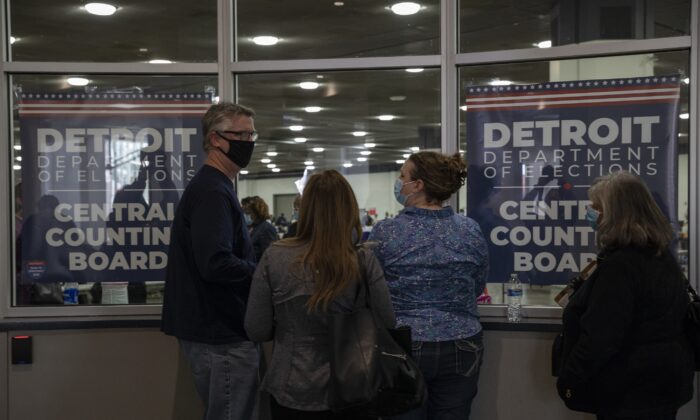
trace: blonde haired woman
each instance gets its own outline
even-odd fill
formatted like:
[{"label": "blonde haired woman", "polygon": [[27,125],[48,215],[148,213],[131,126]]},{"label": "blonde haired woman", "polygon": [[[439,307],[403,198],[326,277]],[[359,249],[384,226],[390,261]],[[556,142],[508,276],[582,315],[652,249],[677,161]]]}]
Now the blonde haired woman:
[{"label": "blonde haired woman", "polygon": [[645,419],[666,420],[675,419],[677,410],[692,398],[694,372],[691,352],[683,332],[683,321],[688,303],[687,283],[674,257],[667,249],[673,238],[672,227],[654,200],[649,190],[640,178],[626,172],[617,172],[597,179],[589,190],[590,204],[586,218],[597,229],[598,261],[597,268],[572,297],[563,314],[564,354],[557,385],[560,395],[568,407],[575,410],[596,413],[599,419]]},{"label": "blonde haired woman", "polygon": [[264,253],[254,276],[245,319],[245,328],[251,340],[260,342],[275,339],[272,360],[261,387],[272,395],[271,409],[272,419],[341,419],[346,417],[330,412],[328,404],[329,357],[327,313],[351,312],[355,305],[364,305],[364,293],[357,293],[362,283],[362,275],[366,276],[370,289],[371,305],[384,324],[389,327],[396,323],[386,283],[380,266],[371,252],[356,247],[361,234],[358,205],[351,187],[339,172],[330,170],[314,175],[309,179],[302,196],[297,236],[276,242]]}]

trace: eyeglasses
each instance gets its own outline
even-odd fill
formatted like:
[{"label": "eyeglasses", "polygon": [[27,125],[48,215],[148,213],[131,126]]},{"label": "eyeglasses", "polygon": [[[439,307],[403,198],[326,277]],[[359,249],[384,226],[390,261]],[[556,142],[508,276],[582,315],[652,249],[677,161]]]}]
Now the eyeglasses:
[{"label": "eyeglasses", "polygon": [[[222,138],[229,141],[233,140],[250,141],[256,141],[259,135],[258,131],[215,131],[216,134]],[[233,139],[227,137],[223,134],[225,134],[238,137]]]}]

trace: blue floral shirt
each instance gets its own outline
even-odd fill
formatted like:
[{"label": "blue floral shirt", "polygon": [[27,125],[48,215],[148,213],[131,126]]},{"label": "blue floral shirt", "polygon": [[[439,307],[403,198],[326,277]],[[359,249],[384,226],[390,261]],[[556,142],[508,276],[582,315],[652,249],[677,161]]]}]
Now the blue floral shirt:
[{"label": "blue floral shirt", "polygon": [[380,221],[373,229],[368,241],[374,242],[374,252],[382,265],[391,294],[398,325],[406,325],[411,327],[414,341],[447,341],[470,337],[481,331],[476,300],[484,289],[488,271],[488,247],[478,224],[468,217],[456,214],[450,207],[435,210],[407,207],[396,218]]}]

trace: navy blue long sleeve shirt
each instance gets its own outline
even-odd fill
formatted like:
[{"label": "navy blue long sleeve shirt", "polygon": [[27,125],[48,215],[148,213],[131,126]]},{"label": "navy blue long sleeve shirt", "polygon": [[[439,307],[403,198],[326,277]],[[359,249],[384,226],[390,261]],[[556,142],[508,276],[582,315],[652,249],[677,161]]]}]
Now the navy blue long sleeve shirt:
[{"label": "navy blue long sleeve shirt", "polygon": [[230,179],[220,171],[205,164],[188,184],[177,209],[171,232],[162,316],[162,332],[187,340],[215,344],[230,343],[247,340],[243,324],[252,276],[256,268],[254,252],[244,220],[242,211]]}]

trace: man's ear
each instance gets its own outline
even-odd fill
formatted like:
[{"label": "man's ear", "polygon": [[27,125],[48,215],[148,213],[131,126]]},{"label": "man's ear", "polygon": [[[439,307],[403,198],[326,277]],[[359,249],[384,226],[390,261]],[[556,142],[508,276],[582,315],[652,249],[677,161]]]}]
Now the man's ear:
[{"label": "man's ear", "polygon": [[415,184],[414,184],[417,190],[417,192],[420,192],[424,190],[424,184],[423,180],[419,179],[417,180],[416,180]]}]

